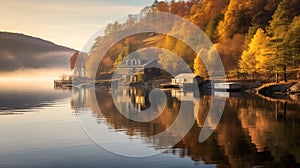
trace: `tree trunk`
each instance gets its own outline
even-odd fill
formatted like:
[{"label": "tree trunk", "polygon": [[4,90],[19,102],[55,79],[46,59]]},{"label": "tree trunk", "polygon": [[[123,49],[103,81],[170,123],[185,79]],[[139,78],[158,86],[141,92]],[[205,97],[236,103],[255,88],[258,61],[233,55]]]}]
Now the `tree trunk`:
[{"label": "tree trunk", "polygon": [[286,66],[286,65],[283,66],[284,74],[284,81],[287,82],[287,70],[285,69],[287,69]]},{"label": "tree trunk", "polygon": [[279,76],[277,68],[276,71],[276,83],[279,83],[279,77],[278,79]]}]

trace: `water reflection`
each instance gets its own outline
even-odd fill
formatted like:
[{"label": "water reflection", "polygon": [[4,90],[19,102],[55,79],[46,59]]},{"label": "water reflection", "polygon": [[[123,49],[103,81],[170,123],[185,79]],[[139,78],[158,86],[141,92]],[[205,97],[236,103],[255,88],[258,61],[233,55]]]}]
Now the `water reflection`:
[{"label": "water reflection", "polygon": [[15,80],[0,80],[0,115],[16,114],[20,114],[24,112],[29,112],[35,109],[47,106],[51,106],[55,101],[71,96],[71,91],[57,90],[53,91],[53,90],[48,88],[52,88],[52,81],[37,80],[32,81],[28,80],[29,81],[21,80],[23,81]]},{"label": "water reflection", "polygon": [[[211,104],[212,96],[225,97],[221,94],[211,95],[200,95],[200,99],[195,98],[194,92],[175,90],[165,90],[167,101],[166,105],[159,117],[149,122],[142,123],[133,121],[127,118],[117,110],[112,99],[112,94],[110,90],[97,88],[96,90],[86,89],[79,90],[73,100],[72,106],[78,114],[83,109],[92,109],[97,122],[99,122],[104,119],[116,132],[123,132],[129,137],[139,138],[155,149],[165,148],[171,139],[153,139],[151,140],[143,138],[158,134],[170,127],[177,117],[180,106],[185,102],[183,108],[188,118],[193,117],[196,121],[189,133],[178,143],[166,153],[175,154],[181,157],[189,157],[196,162],[203,161],[207,164],[216,164],[220,167],[249,167],[261,165],[267,167],[299,166],[300,158],[300,114],[298,113],[300,106],[299,101],[271,101],[250,95],[225,95],[226,99],[226,105],[220,123],[216,126],[213,118],[210,119],[210,127],[218,127],[207,140],[201,143],[197,140],[203,127],[205,120],[208,116],[209,108]],[[125,102],[130,102],[136,108],[142,111],[150,107],[148,95],[150,91],[144,88],[131,88],[128,90],[119,90],[122,94],[118,101],[124,102],[124,110],[129,106]],[[92,97],[96,95],[97,103],[93,103]]]}]

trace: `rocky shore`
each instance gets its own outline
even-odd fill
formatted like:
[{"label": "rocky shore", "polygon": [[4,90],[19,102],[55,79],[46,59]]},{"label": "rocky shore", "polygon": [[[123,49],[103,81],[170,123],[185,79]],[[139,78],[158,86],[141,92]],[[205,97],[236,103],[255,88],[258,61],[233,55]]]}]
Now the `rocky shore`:
[{"label": "rocky shore", "polygon": [[298,81],[291,81],[289,82],[271,83],[264,84],[259,87],[256,88],[256,94],[260,96],[265,98],[287,100],[295,99],[296,96],[296,100],[299,100],[300,86],[300,82]]}]

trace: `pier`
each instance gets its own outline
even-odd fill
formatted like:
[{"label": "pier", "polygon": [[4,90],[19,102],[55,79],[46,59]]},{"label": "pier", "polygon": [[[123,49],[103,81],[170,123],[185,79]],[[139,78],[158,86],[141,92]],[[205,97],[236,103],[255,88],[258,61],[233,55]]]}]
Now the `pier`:
[{"label": "pier", "polygon": [[72,80],[54,80],[54,86],[55,88],[60,87],[72,87]]}]

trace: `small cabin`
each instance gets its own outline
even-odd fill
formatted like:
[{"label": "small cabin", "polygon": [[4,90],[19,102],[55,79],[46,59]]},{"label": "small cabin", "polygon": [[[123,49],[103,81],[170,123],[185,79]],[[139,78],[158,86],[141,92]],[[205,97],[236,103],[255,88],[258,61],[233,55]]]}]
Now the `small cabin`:
[{"label": "small cabin", "polygon": [[215,83],[214,82],[213,87],[215,90],[226,91],[236,91],[240,89],[241,89],[241,84],[236,82],[224,82],[222,83]]},{"label": "small cabin", "polygon": [[172,79],[171,84],[173,85],[177,85],[181,86],[189,84],[199,84],[197,85],[204,83],[204,79],[201,77],[193,73],[182,73],[178,75],[173,78]]}]

